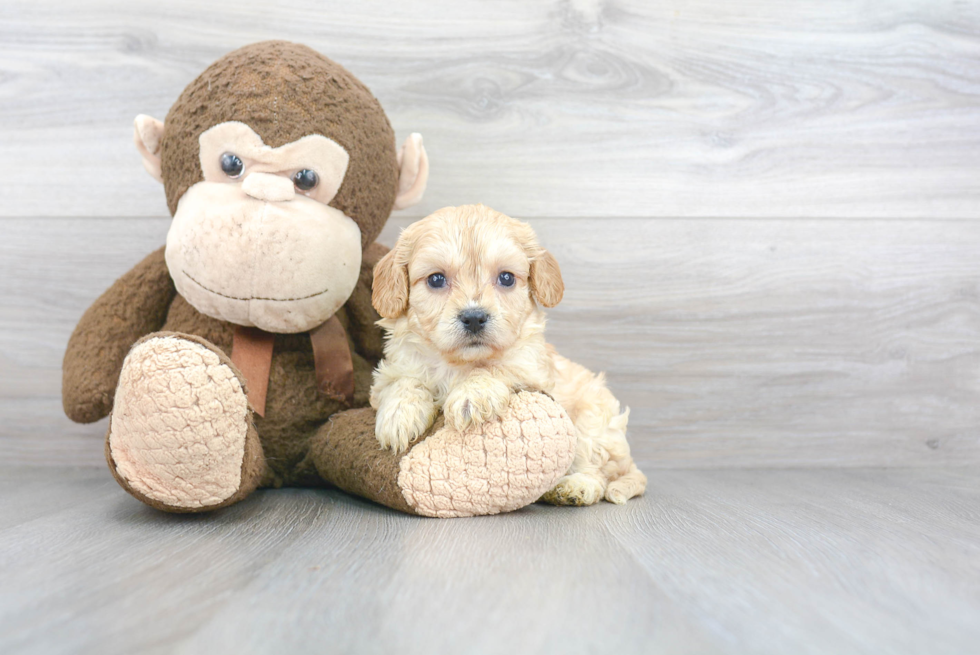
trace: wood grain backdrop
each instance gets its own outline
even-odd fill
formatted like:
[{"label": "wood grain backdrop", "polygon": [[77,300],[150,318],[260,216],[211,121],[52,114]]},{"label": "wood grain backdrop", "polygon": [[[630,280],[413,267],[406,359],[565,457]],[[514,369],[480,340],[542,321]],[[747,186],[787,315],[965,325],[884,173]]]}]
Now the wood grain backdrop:
[{"label": "wood grain backdrop", "polygon": [[552,313],[551,338],[564,353],[608,374],[613,390],[633,408],[632,441],[644,466],[945,466],[980,464],[980,3],[903,0],[896,2],[502,2],[294,2],[278,7],[256,0],[227,3],[4,0],[0,5],[0,447],[7,462],[99,463],[101,426],[74,426],[59,413],[60,362],[67,336],[82,310],[116,277],[163,241],[167,222],[162,190],[143,172],[131,143],[131,118],[142,111],[162,118],[183,87],[216,57],[237,46],[271,37],[305,42],[351,68],[381,99],[399,136],[422,131],[432,162],[432,180],[424,203],[394,218],[383,240],[393,241],[398,227],[443,205],[479,202],[532,221],[567,273],[568,299]]},{"label": "wood grain backdrop", "polygon": [[980,3],[937,0],[854,2],[849,0],[631,1],[566,0],[485,2],[473,0],[314,2],[159,0],[5,0],[0,7],[0,119],[2,215],[10,216],[166,216],[162,197],[140,167],[130,143],[131,120],[139,112],[162,117],[185,85],[212,61],[234,47],[273,37],[303,42],[333,57],[354,71],[383,102],[400,137],[417,130],[427,138],[434,184],[416,216],[442,206],[477,201],[525,216],[640,216],[976,218],[980,187]]}]

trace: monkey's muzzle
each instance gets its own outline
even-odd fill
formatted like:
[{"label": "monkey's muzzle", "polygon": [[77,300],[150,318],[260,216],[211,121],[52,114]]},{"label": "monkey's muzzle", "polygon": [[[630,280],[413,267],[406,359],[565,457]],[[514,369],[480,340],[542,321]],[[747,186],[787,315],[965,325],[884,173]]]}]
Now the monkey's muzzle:
[{"label": "monkey's muzzle", "polygon": [[338,210],[300,195],[286,202],[267,202],[250,197],[234,184],[199,182],[182,196],[167,238],[166,261],[178,292],[198,311],[214,318],[281,334],[309,331],[331,317],[349,298],[357,282],[361,261],[361,232],[354,221]]}]

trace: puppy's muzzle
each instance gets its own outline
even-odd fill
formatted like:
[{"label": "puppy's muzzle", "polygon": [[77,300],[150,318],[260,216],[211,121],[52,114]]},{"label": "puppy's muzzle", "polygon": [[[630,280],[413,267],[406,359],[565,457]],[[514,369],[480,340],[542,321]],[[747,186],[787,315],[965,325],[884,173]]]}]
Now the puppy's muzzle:
[{"label": "puppy's muzzle", "polygon": [[463,311],[458,315],[458,319],[463,326],[464,330],[474,335],[478,334],[483,331],[489,317],[485,310],[477,308],[475,309],[467,309]]}]

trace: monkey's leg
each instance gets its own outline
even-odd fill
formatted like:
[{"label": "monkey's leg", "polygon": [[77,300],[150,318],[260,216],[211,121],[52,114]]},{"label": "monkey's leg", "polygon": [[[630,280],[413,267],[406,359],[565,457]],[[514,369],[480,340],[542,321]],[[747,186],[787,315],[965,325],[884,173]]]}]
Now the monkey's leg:
[{"label": "monkey's leg", "polygon": [[265,460],[246,397],[242,377],[226,355],[204,339],[178,333],[159,332],[144,337],[133,346],[123,363],[106,440],[105,451],[110,470],[123,488],[144,503],[168,512],[200,512],[224,507],[244,498],[256,488],[265,470]]},{"label": "monkey's leg", "polygon": [[576,440],[574,426],[560,405],[544,394],[521,392],[513,396],[509,407],[502,417],[460,432],[446,428],[441,416],[425,435],[411,444],[407,453],[397,454],[381,448],[375,436],[376,412],[370,408],[350,410],[334,415],[313,437],[310,454],[321,478],[342,489],[407,513],[438,517],[457,517],[492,514],[518,509],[534,502],[563,476],[573,460]]}]

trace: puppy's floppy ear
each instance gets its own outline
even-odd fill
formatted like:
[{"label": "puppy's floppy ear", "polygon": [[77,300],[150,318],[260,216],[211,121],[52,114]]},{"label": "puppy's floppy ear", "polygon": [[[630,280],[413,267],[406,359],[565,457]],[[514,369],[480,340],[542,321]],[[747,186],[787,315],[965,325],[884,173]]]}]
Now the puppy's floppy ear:
[{"label": "puppy's floppy ear", "polygon": [[543,250],[538,255],[532,258],[530,265],[529,285],[534,298],[545,307],[555,307],[563,298],[564,286],[559,265],[557,261],[550,252]]},{"label": "puppy's floppy ear", "polygon": [[408,307],[409,291],[409,285],[408,274],[405,266],[401,264],[396,254],[399,250],[397,245],[396,248],[388,252],[374,267],[374,276],[372,292],[372,304],[375,309],[383,318],[392,319],[398,318],[404,314]]}]

